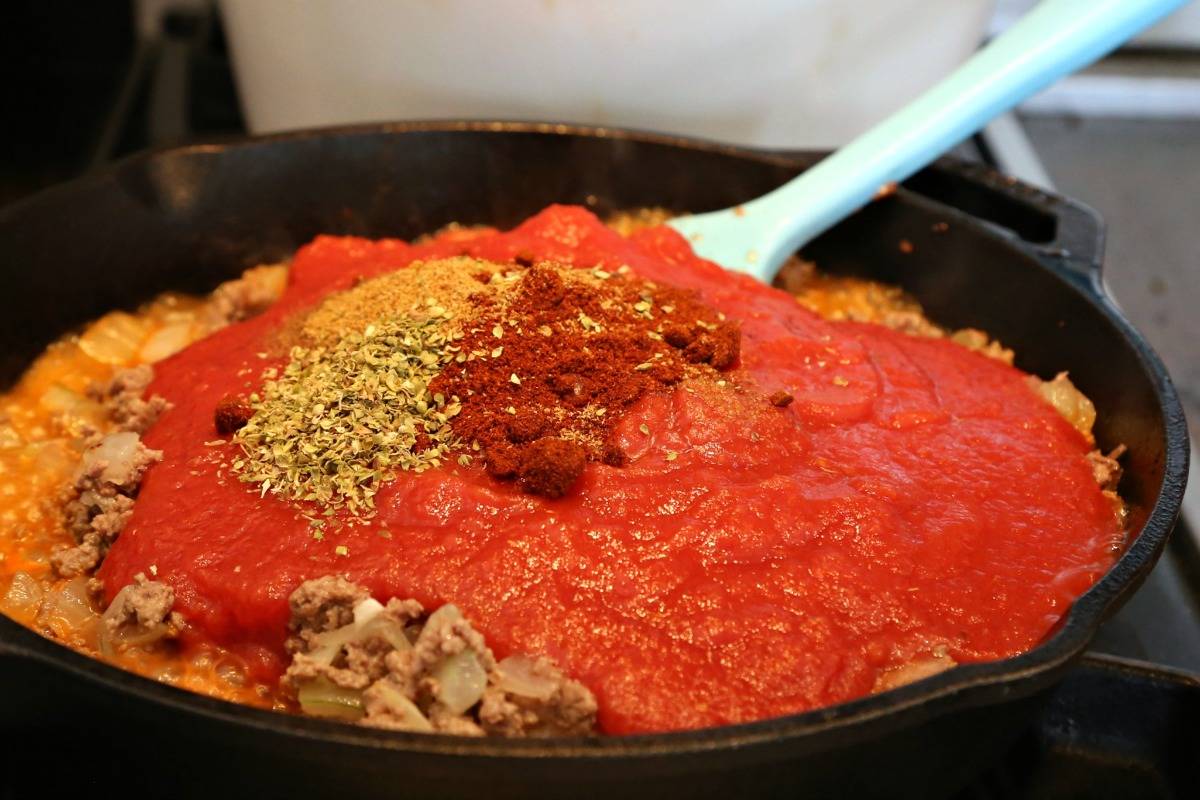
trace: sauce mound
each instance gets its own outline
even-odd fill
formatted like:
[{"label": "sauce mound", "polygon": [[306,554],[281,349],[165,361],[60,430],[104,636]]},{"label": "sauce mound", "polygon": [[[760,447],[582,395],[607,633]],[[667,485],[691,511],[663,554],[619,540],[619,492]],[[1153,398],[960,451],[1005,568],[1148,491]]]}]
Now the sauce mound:
[{"label": "sauce mound", "polygon": [[[544,653],[596,694],[601,730],[615,734],[694,728],[784,715],[867,695],[891,672],[931,658],[970,662],[1007,657],[1033,647],[1113,561],[1121,527],[1087,460],[1090,442],[1030,389],[1021,371],[944,339],[916,337],[869,323],[824,321],[788,295],[703,261],[669,228],[650,228],[623,239],[581,208],[551,207],[510,232],[456,230],[420,244],[322,236],[296,253],[284,298],[261,317],[227,328],[158,364],[151,389],[174,405],[143,438],[165,456],[146,474],[133,516],[100,569],[109,595],[145,571],[172,586],[193,643],[214,642],[238,652],[261,680],[283,671],[289,594],[306,579],[339,573],[382,598],[411,596],[429,609],[453,602],[486,638],[499,659],[513,653]],[[686,379],[641,394],[606,433],[621,459],[591,458],[565,495],[551,499],[490,475],[482,459],[447,458],[420,471],[402,470],[376,488],[371,515],[320,525],[320,509],[244,482],[230,466],[243,449],[215,432],[213,411],[230,397],[252,395],[288,361],[279,338],[328,297],[415,262],[464,256],[501,264],[548,261],[588,270],[623,271],[655,284],[689,290],[708,308],[740,325],[740,358],[718,378]]]}]

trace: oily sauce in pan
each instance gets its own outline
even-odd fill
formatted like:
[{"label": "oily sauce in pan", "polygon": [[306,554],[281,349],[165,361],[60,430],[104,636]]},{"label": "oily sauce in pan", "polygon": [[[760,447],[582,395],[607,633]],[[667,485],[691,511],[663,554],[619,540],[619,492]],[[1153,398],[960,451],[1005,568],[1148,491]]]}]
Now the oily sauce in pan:
[{"label": "oily sauce in pan", "polygon": [[[112,657],[122,665],[193,689],[243,702],[284,705],[271,688],[283,669],[289,593],[306,578],[342,573],[379,597],[414,597],[428,609],[454,602],[485,636],[498,658],[514,653],[545,653],[597,695],[601,731],[614,734],[701,727],[781,715],[852,699],[878,689],[887,673],[930,658],[962,663],[1003,658],[1029,649],[1045,637],[1073,601],[1111,566],[1122,538],[1120,518],[1092,475],[1089,438],[1029,388],[1026,374],[946,338],[912,335],[877,324],[822,318],[789,295],[704,262],[671,230],[653,226],[622,237],[581,209],[554,206],[507,233],[459,230],[418,244],[322,236],[296,253],[282,299],[262,316],[230,326],[157,363],[152,389],[174,405],[143,439],[166,456],[147,473],[131,519],[100,568],[107,601],[140,572],[170,584],[188,625],[178,654],[132,651]],[[741,358],[725,384],[647,394],[624,415],[614,432],[628,464],[591,463],[568,496],[550,501],[489,477],[480,465],[451,462],[420,475],[403,471],[377,494],[377,515],[318,535],[296,506],[229,476],[233,448],[213,431],[213,410],[226,396],[255,390],[263,371],[285,361],[273,338],[291,316],[329,294],[412,262],[462,255],[500,262],[546,259],[585,268],[628,269],[644,279],[695,290],[706,305],[741,323]],[[74,468],[67,444],[0,450],[0,510],[6,525],[0,574],[44,577],[50,547],[70,541],[54,518],[54,489]],[[60,418],[38,400],[56,382],[76,391],[110,371],[70,340],[51,349],[7,399],[10,426],[28,440]],[[87,649],[87,636],[43,610],[36,616],[9,601],[4,612]],[[829,314],[846,283],[807,299]],[[163,306],[142,321],[152,328],[173,311]]]}]

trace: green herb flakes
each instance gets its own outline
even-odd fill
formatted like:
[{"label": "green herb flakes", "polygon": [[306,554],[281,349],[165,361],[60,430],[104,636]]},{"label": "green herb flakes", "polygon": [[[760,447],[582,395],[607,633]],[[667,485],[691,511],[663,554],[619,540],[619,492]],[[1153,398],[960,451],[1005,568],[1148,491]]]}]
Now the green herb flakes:
[{"label": "green herb flakes", "polygon": [[[420,472],[440,464],[457,445],[448,423],[460,411],[459,401],[428,392],[428,385],[452,358],[452,336],[438,318],[399,317],[370,324],[362,334],[349,334],[332,347],[292,348],[290,362],[278,378],[265,382],[260,398],[251,403],[255,415],[234,437],[245,455],[233,463],[241,481],[258,484],[261,492],[322,504],[327,514],[345,509],[353,517],[372,515],[375,495],[381,484],[403,469]],[[428,440],[418,449],[418,436]]]}]

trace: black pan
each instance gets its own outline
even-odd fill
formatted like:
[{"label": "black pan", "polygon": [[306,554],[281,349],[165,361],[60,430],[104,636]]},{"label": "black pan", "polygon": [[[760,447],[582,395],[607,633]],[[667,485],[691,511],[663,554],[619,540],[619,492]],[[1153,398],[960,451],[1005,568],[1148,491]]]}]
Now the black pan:
[{"label": "black pan", "polygon": [[[1122,491],[1133,509],[1129,548],[1107,576],[1077,601],[1055,633],[1033,651],[1005,661],[964,666],[903,689],[822,710],[744,725],[665,735],[543,741],[502,741],[388,733],[240,707],[187,693],[92,661],[0,617],[4,728],[23,737],[68,737],[119,780],[177,795],[228,794],[233,787],[274,795],[301,792],[350,796],[593,796],[861,794],[935,796],[961,784],[1005,744],[1088,642],[1099,624],[1139,585],[1159,555],[1178,514],[1187,468],[1187,431],[1177,396],[1160,361],[1105,294],[1100,279],[1103,225],[1088,208],[956,161],[942,161],[815,241],[803,253],[829,271],[862,275],[900,284],[918,297],[934,319],[950,327],[980,326],[1016,350],[1018,366],[1047,377],[1064,368],[1097,405],[1099,445],[1129,445]],[[254,263],[282,258],[319,232],[410,237],[454,221],[508,226],[552,202],[584,203],[598,213],[650,204],[700,212],[759,196],[816,161],[818,154],[758,152],[660,136],[552,125],[440,123],[392,125],[287,135],[145,153],[0,212],[0,266],[3,276],[0,379],[11,381],[46,342],[79,323],[170,289],[204,291]],[[67,768],[38,773],[43,787],[67,780]]]}]

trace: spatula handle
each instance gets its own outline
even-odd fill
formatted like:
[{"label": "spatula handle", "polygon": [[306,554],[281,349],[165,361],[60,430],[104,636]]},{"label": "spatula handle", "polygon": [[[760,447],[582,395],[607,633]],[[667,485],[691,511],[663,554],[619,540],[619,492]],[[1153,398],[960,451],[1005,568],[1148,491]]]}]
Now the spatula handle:
[{"label": "spatula handle", "polygon": [[[703,241],[697,248],[701,254],[769,281],[786,258],[806,242],[864,205],[883,185],[905,179],[997,116],[1061,77],[1091,63],[1182,4],[1187,0],[1045,0],[951,74],[911,103],[789,183],[743,206],[738,216],[756,230],[735,233],[727,227],[715,240],[753,242],[749,260],[745,249],[722,256],[706,253]],[[710,243],[723,248],[723,242]]]}]

